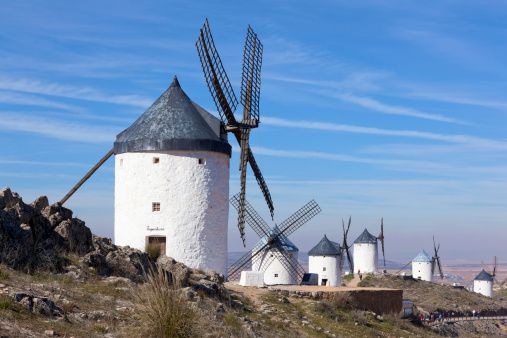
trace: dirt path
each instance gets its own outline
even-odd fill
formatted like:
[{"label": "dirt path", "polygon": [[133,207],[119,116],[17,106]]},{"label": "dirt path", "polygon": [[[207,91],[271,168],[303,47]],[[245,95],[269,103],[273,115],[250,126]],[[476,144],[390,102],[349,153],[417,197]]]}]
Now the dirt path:
[{"label": "dirt path", "polygon": [[226,282],[225,287],[229,290],[246,297],[252,300],[255,305],[258,306],[262,304],[261,297],[269,292],[269,288],[247,287],[241,286],[236,283],[238,282]]},{"label": "dirt path", "polygon": [[352,279],[348,282],[346,284],[347,287],[357,287],[359,282],[360,282],[360,279],[358,275],[354,275],[353,279]]}]

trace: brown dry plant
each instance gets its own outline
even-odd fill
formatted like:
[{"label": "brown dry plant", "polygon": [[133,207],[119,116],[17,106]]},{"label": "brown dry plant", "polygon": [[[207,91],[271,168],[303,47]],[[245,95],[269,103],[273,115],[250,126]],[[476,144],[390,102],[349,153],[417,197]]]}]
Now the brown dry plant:
[{"label": "brown dry plant", "polygon": [[159,267],[156,269],[150,269],[146,275],[146,282],[137,288],[136,297],[138,301],[138,314],[144,326],[143,331],[151,337],[163,338],[184,337],[190,337],[195,336],[197,316],[195,311],[193,310],[181,291],[177,289],[174,282],[168,273]]}]

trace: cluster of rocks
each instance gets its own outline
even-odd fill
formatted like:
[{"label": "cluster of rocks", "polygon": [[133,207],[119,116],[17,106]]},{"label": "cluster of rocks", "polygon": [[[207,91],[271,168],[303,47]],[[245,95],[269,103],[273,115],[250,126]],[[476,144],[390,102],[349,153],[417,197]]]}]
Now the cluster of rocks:
[{"label": "cluster of rocks", "polygon": [[[172,280],[177,287],[181,287],[186,294],[188,300],[192,301],[196,299],[199,294],[204,294],[208,297],[212,297],[223,300],[229,298],[229,294],[224,286],[224,276],[214,272],[206,272],[201,270],[189,268],[184,264],[177,261],[170,257],[164,256],[159,256],[155,264],[169,274],[169,280]],[[235,299],[230,300],[233,306],[239,306],[239,301]]]},{"label": "cluster of rocks", "polygon": [[[69,271],[77,277],[81,277],[91,269],[94,273],[105,276],[118,276],[125,277],[137,282],[141,280],[143,275],[153,264],[146,253],[127,247],[120,247],[113,244],[110,239],[94,236],[82,220],[73,217],[72,210],[68,209],[57,203],[49,205],[47,197],[43,196],[38,198],[31,204],[26,204],[18,194],[7,188],[0,191],[0,261],[12,268],[26,272],[45,271],[60,273]],[[73,266],[68,258],[70,254],[75,254],[79,259],[79,266]]]},{"label": "cluster of rocks", "polygon": [[26,204],[18,194],[7,188],[0,191],[0,262],[19,270],[30,272],[41,270],[60,272],[66,264],[65,254],[71,252],[81,255],[93,250],[91,230],[85,226],[83,221],[72,217],[72,211],[57,204],[49,205],[47,197],[40,197],[30,204]]},{"label": "cluster of rocks", "polygon": [[19,303],[32,313],[45,315],[51,317],[63,317],[64,313],[63,309],[57,306],[53,301],[46,297],[39,297],[29,293],[19,292],[14,294],[15,301]]}]

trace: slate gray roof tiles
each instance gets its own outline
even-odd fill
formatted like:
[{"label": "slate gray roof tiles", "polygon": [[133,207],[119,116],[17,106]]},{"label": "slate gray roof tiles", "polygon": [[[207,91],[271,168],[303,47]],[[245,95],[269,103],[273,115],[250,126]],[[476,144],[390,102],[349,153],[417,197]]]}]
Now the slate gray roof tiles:
[{"label": "slate gray roof tiles", "polygon": [[493,281],[493,276],[487,272],[483,269],[482,270],[474,279],[474,280],[485,281]]},{"label": "slate gray roof tiles", "polygon": [[326,235],[324,235],[324,236],[319,243],[308,252],[309,257],[310,256],[337,256],[341,255],[340,248],[339,244],[331,241],[328,239]]},{"label": "slate gray roof tiles", "polygon": [[193,102],[182,89],[176,76],[168,89],[129,127],[117,135],[114,145],[115,154],[130,152],[178,150],[189,151],[208,151],[224,153],[230,156],[231,152],[231,147],[227,141],[226,133],[222,130],[220,120]]},{"label": "slate gray roof tiles", "polygon": [[369,233],[367,229],[365,229],[361,235],[353,242],[359,244],[367,243],[372,244],[376,244],[377,242],[377,237],[376,237]]}]

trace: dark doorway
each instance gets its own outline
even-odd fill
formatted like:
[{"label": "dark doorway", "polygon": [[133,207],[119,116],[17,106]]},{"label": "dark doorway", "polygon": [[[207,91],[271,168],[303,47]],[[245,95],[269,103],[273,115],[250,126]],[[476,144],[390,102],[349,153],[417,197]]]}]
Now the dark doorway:
[{"label": "dark doorway", "polygon": [[321,284],[321,286],[326,286],[327,285],[327,281],[329,280],[325,279],[322,279]]},{"label": "dark doorway", "polygon": [[147,239],[147,246],[148,250],[153,250],[158,251],[159,255],[165,255],[166,253],[166,237],[164,236],[148,236]]}]

